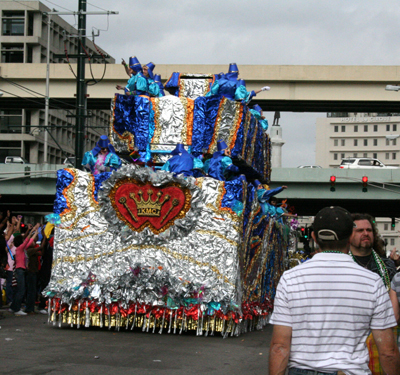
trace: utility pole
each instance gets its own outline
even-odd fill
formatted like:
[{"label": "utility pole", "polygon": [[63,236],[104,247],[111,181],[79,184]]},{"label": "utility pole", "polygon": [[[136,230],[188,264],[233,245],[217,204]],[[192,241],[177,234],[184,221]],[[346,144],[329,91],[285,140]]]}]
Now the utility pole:
[{"label": "utility pole", "polygon": [[[77,72],[76,111],[76,115],[71,117],[76,117],[75,136],[75,167],[80,168],[82,163],[84,148],[84,143],[85,121],[87,116],[86,112],[87,102],[85,74],[85,62],[87,57],[85,52],[86,42],[86,15],[115,15],[120,13],[114,11],[92,12],[87,12],[87,0],[79,0],[78,8],[78,12],[61,12],[55,11],[43,13],[49,16],[54,15],[78,15],[78,37],[79,41],[78,46],[78,55],[70,54],[69,57],[77,59]],[[65,58],[65,54],[54,54],[54,58]],[[101,57],[106,58],[110,56],[91,55],[92,58]],[[47,52],[49,60],[50,51],[49,40]],[[49,99],[47,96],[47,109],[49,106]],[[47,126],[46,133],[50,130]]]},{"label": "utility pole", "polygon": [[80,168],[82,163],[84,147],[83,148],[84,139],[86,107],[87,100],[86,95],[85,72],[85,65],[86,55],[83,53],[86,45],[86,14],[82,12],[86,12],[86,0],[79,0],[78,36],[79,40],[78,47],[77,74],[77,92],[76,103],[77,111],[76,122],[75,145],[75,168]]}]

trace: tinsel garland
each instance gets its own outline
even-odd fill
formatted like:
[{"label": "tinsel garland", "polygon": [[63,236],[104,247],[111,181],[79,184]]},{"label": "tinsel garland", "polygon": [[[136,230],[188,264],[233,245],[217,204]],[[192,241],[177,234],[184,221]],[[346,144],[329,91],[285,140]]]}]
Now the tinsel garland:
[{"label": "tinsel garland", "polygon": [[114,302],[109,305],[92,300],[86,299],[75,301],[70,305],[61,302],[60,298],[49,298],[48,303],[49,320],[55,325],[68,324],[77,328],[93,326],[110,328],[132,330],[136,327],[148,332],[162,333],[164,329],[169,333],[182,333],[182,331],[196,331],[197,335],[212,335],[216,332],[220,332],[222,336],[237,336],[241,333],[262,328],[267,322],[267,318],[272,310],[272,304],[268,301],[262,304],[256,303],[243,303],[241,307],[242,313],[233,311],[224,312],[220,309],[214,309],[218,304],[211,303],[207,304],[191,304],[174,309],[162,306],[156,306],[137,303],[132,303],[125,307],[119,302]]}]

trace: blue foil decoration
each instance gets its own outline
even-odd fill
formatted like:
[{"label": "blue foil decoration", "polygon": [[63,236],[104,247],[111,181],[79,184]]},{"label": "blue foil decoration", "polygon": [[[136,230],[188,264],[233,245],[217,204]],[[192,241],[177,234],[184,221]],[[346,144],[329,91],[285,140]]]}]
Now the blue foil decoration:
[{"label": "blue foil decoration", "polygon": [[56,195],[56,198],[54,202],[53,211],[56,214],[61,214],[64,210],[68,208],[67,202],[65,197],[63,195],[63,190],[71,184],[74,178],[72,174],[63,168],[62,170],[57,171]]},{"label": "blue foil decoration", "polygon": [[94,197],[97,203],[98,199],[98,194],[100,187],[101,189],[101,184],[111,176],[112,172],[104,172],[94,176],[95,184],[94,193]]}]

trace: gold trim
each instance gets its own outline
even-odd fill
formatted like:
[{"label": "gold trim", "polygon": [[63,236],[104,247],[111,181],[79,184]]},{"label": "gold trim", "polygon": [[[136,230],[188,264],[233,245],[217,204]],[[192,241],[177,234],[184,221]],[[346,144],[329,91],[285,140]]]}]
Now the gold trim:
[{"label": "gold trim", "polygon": [[222,114],[225,108],[225,105],[228,99],[224,97],[220,100],[220,105],[218,111],[217,116],[214,127],[214,131],[213,135],[208,151],[208,153],[214,153],[216,145],[217,140],[216,140],[218,136],[221,124],[222,118]]},{"label": "gold trim", "polygon": [[122,249],[118,249],[104,253],[86,257],[82,255],[77,256],[73,257],[74,256],[63,257],[54,261],[53,263],[53,267],[59,263],[64,262],[73,263],[81,261],[88,261],[95,260],[99,258],[113,255],[116,253],[121,253],[125,252],[129,250],[154,249],[159,250],[172,257],[178,260],[186,261],[190,263],[194,264],[199,267],[207,267],[213,271],[217,276],[217,278],[222,280],[229,285],[234,286],[234,284],[230,282],[228,278],[222,274],[217,267],[212,265],[208,262],[201,262],[187,255],[183,255],[175,251],[171,250],[164,246],[148,245],[131,245]]},{"label": "gold trim", "polygon": [[221,238],[222,239],[234,246],[238,246],[239,243],[236,241],[232,240],[227,237],[216,231],[208,230],[197,230],[195,231],[201,234],[204,234]]},{"label": "gold trim", "polygon": [[228,211],[223,211],[219,210],[213,205],[209,203],[205,206],[210,209],[215,213],[221,216],[227,215],[231,220],[235,222],[240,223],[241,220],[240,219],[237,215]]},{"label": "gold trim", "polygon": [[77,174],[75,169],[68,168],[64,169],[69,172],[73,177],[72,181],[68,186],[64,188],[62,194],[65,198],[67,203],[67,208],[63,210],[63,211],[60,215],[61,221],[64,222],[71,220],[72,220],[76,213],[77,209],[76,205],[74,205],[74,195],[72,191],[75,187],[77,183]]},{"label": "gold trim", "polygon": [[182,129],[181,134],[181,141],[183,144],[187,144],[187,128],[189,125],[187,121],[188,105],[188,101],[186,97],[180,97],[181,103],[184,109],[184,116]]},{"label": "gold trim", "polygon": [[68,238],[62,241],[60,241],[56,244],[62,244],[68,242],[74,242],[85,238],[102,234],[108,231],[108,229],[105,230],[100,232],[95,233],[91,233],[86,235],[73,238]]},{"label": "gold trim", "polygon": [[151,140],[151,144],[155,144],[160,143],[160,140],[162,132],[162,128],[159,121],[160,117],[159,100],[158,98],[151,98],[151,103],[153,104],[154,118],[154,132],[153,136]]}]

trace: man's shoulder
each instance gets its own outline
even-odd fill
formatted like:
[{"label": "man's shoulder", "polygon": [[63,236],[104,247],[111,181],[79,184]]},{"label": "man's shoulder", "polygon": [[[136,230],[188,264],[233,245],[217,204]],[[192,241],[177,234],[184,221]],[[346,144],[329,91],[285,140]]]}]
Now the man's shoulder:
[{"label": "man's shoulder", "polygon": [[295,277],[311,275],[313,270],[328,269],[332,270],[335,269],[339,270],[341,269],[345,269],[346,276],[361,277],[366,277],[373,281],[379,280],[380,276],[373,272],[360,266],[349,257],[347,259],[344,255],[340,255],[340,259],[339,263],[338,260],[334,261],[322,259],[318,255],[309,260],[284,272],[284,276],[289,279]]}]

